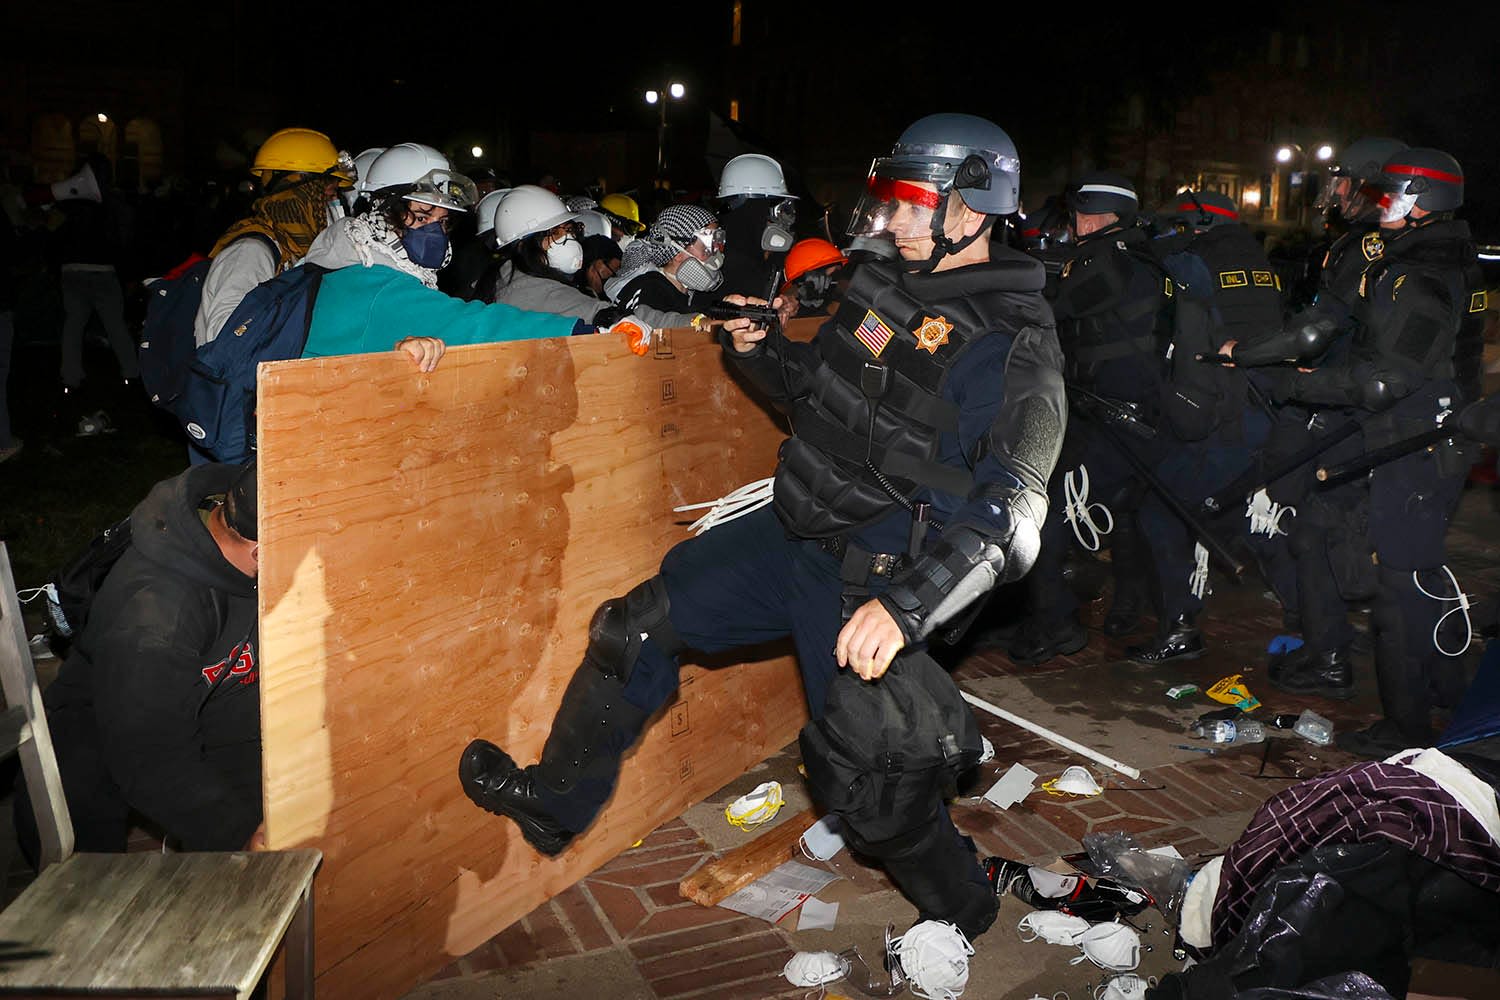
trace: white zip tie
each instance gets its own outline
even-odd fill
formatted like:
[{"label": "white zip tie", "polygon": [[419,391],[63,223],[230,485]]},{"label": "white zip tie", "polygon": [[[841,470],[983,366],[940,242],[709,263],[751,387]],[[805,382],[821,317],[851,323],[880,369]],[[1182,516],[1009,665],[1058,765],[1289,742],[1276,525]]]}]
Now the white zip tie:
[{"label": "white zip tie", "polygon": [[1194,556],[1195,560],[1195,567],[1189,578],[1190,590],[1197,599],[1202,600],[1206,593],[1212,593],[1208,585],[1208,565],[1209,551],[1199,542],[1195,542]]},{"label": "white zip tie", "polygon": [[718,525],[748,514],[770,503],[773,497],[773,478],[769,477],[744,485],[716,500],[677,506],[673,508],[674,512],[708,509],[706,513],[687,528],[695,534],[701,534]]},{"label": "white zip tie", "polygon": [[[1472,621],[1469,612],[1471,606],[1469,596],[1461,590],[1455,576],[1447,566],[1440,567],[1452,583],[1456,597],[1446,597],[1434,594],[1425,589],[1419,580],[1419,571],[1412,571],[1413,583],[1422,594],[1441,603],[1456,602],[1456,606],[1445,612],[1434,626],[1432,636],[1434,647],[1442,654],[1449,657],[1458,657],[1463,655],[1472,643],[1473,635]],[[1467,636],[1464,645],[1456,652],[1449,651],[1442,646],[1439,639],[1439,632],[1447,618],[1456,613],[1462,613]]]},{"label": "white zip tie", "polygon": [[1284,536],[1289,533],[1280,527],[1280,520],[1288,514],[1296,516],[1296,508],[1292,506],[1283,506],[1271,500],[1263,487],[1248,498],[1246,516],[1250,521],[1250,534],[1264,534],[1270,539],[1279,534]]},{"label": "white zip tie", "polygon": [[[1097,502],[1090,504],[1088,500],[1089,488],[1089,474],[1085,465],[1080,464],[1076,481],[1074,472],[1070,470],[1064,475],[1065,519],[1072,529],[1080,545],[1090,552],[1098,551],[1101,545],[1102,536],[1112,532],[1114,523],[1111,511],[1103,503]],[[1102,529],[1095,519],[1092,512],[1096,507],[1106,524]],[[1090,540],[1084,537],[1085,528],[1089,532]]]},{"label": "white zip tie", "polygon": [[20,603],[25,604],[30,602],[45,594],[52,602],[57,603],[55,584],[49,583],[42,586],[20,590],[16,593]]}]

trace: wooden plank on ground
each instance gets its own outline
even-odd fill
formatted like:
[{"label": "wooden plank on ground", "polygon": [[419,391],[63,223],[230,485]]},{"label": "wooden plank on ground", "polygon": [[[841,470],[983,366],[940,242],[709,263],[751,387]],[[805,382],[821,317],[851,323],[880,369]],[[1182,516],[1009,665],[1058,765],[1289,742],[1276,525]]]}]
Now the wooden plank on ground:
[{"label": "wooden plank on ground", "polygon": [[723,900],[792,858],[797,852],[797,845],[803,833],[818,820],[818,812],[810,808],[792,816],[749,842],[737,847],[685,877],[678,883],[681,897],[707,907],[715,906]]},{"label": "wooden plank on ground", "polygon": [[261,680],[267,834],[271,847],[317,846],[326,856],[316,887],[319,997],[395,998],[792,740],[806,718],[796,667],[788,655],[727,669],[684,668],[680,691],[626,762],[615,797],[591,830],[556,860],[533,853],[512,824],[473,807],[456,780],[459,753],[474,736],[492,739],[522,761],[536,760],[564,687],[582,658],[588,620],[598,605],[654,573],[669,546],[688,537],[673,505],[711,499],[772,472],[783,431],[727,372],[719,349],[705,334],[671,330],[650,357],[634,357],[614,338],[587,337],[452,349],[430,376],[395,354],[295,361],[262,366],[259,389]]}]

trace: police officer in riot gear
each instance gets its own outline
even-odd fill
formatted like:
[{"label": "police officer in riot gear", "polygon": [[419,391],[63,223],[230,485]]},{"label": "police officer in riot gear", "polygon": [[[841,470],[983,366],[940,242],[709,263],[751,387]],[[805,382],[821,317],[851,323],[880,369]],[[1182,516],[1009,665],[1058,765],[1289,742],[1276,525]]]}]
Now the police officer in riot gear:
[{"label": "police officer in riot gear", "polygon": [[[1252,368],[1296,359],[1308,365],[1339,364],[1347,352],[1349,337],[1355,327],[1354,311],[1364,271],[1382,256],[1384,245],[1379,229],[1380,205],[1385,189],[1381,167],[1392,155],[1409,148],[1397,139],[1364,136],[1340,151],[1319,194],[1318,207],[1339,220],[1345,230],[1331,245],[1322,262],[1315,301],[1289,318],[1279,332],[1250,345],[1230,338],[1219,350],[1239,365]],[[1357,578],[1368,574],[1336,574],[1347,581],[1342,594],[1317,585],[1310,589],[1310,604],[1303,600],[1297,578],[1307,572],[1327,578],[1329,564],[1352,565],[1365,559],[1363,532],[1352,528],[1348,512],[1359,505],[1359,486],[1317,489],[1310,462],[1295,472],[1267,483],[1265,500],[1295,511],[1288,525],[1255,542],[1261,567],[1283,606],[1287,627],[1307,633],[1308,640],[1292,657],[1272,663],[1272,673],[1316,654],[1333,659],[1343,657],[1350,633],[1345,622],[1346,600],[1363,597]],[[1318,438],[1336,429],[1346,417],[1338,410],[1283,403],[1275,406],[1271,433],[1259,457],[1262,471],[1281,470],[1289,457],[1302,452]],[[1359,453],[1358,437],[1344,441],[1321,456],[1323,465]],[[1250,372],[1252,383],[1269,389],[1268,375]]]},{"label": "police officer in riot gear", "polygon": [[[1277,388],[1278,396],[1302,404],[1338,408],[1361,422],[1367,452],[1440,424],[1479,395],[1482,318],[1487,302],[1468,225],[1453,216],[1463,202],[1464,180],[1459,162],[1441,150],[1416,148],[1396,152],[1385,164],[1381,175],[1389,190],[1379,218],[1383,252],[1362,273],[1355,310],[1358,326],[1345,362],[1285,376]],[[1456,438],[1430,450],[1421,450],[1373,468],[1368,479],[1368,543],[1374,554],[1363,568],[1374,575],[1375,665],[1384,718],[1365,731],[1340,735],[1342,748],[1370,756],[1385,756],[1405,747],[1430,745],[1432,690],[1451,698],[1462,684],[1451,661],[1434,648],[1444,600],[1458,597],[1443,570],[1446,531],[1470,463]],[[1336,625],[1307,635],[1315,655],[1272,678],[1276,687],[1293,692],[1349,697],[1353,682],[1346,651],[1349,631],[1341,616]],[[1338,607],[1337,582],[1330,573],[1300,576],[1304,602]]]},{"label": "police officer in riot gear", "polygon": [[[1212,353],[1229,335],[1251,343],[1279,330],[1281,318],[1279,283],[1259,244],[1239,221],[1235,201],[1222,193],[1183,191],[1177,198],[1172,215],[1182,226],[1179,235],[1151,243],[1174,284],[1170,346],[1163,356],[1168,368],[1168,385],[1163,395],[1162,458],[1155,471],[1163,485],[1191,507],[1249,467],[1253,448],[1263,442],[1269,418],[1250,402],[1244,373],[1199,363],[1197,356]],[[1207,556],[1187,526],[1157,495],[1147,494],[1142,502],[1140,519],[1145,542],[1154,563],[1159,630],[1155,641],[1127,648],[1127,656],[1137,663],[1156,664],[1199,656],[1205,648],[1196,621],[1207,592]]]},{"label": "police officer in riot gear", "polygon": [[[651,715],[677,690],[678,654],[687,648],[711,652],[790,635],[794,639],[812,717],[832,725],[830,689],[841,684],[840,698],[876,697],[881,676],[921,657],[929,635],[954,625],[992,585],[1021,577],[1035,560],[1049,477],[1066,420],[1058,351],[1040,265],[1019,253],[991,263],[987,236],[996,216],[1016,212],[1020,161],[1004,131],[973,115],[937,114],[904,131],[891,154],[875,161],[850,234],[894,241],[901,262],[860,264],[839,310],[810,344],[795,343],[739,320],[722,337],[727,358],[792,418],[795,434],[782,445],[772,505],[677,545],[666,555],[659,575],[598,609],[584,660],[566,692],[538,764],[522,769],[501,749],[480,739],[466,748],[458,768],[463,789],[477,805],[514,820],[537,849],[554,855],[589,826],[612,792],[620,760]],[[971,938],[993,922],[998,901],[969,841],[952,826],[936,775],[899,769],[876,777],[892,791],[877,817],[843,811],[847,840],[864,854],[878,858],[925,918],[950,921]],[[806,760],[816,794],[837,809],[851,777],[838,761]],[[839,788],[815,777],[843,773]]]},{"label": "police officer in riot gear", "polygon": [[[1034,664],[1079,651],[1087,642],[1087,631],[1076,617],[1077,601],[1064,581],[1064,557],[1075,538],[1087,548],[1098,549],[1102,533],[1109,536],[1115,600],[1102,625],[1106,634],[1121,635],[1134,630],[1147,595],[1151,559],[1142,547],[1135,516],[1143,493],[1127,462],[1096,422],[1109,421],[1152,434],[1162,386],[1158,319],[1168,300],[1164,271],[1147,253],[1145,231],[1137,225],[1138,200],[1131,181],[1117,174],[1097,170],[1084,175],[1069,200],[1072,240],[1058,275],[1053,302],[1075,414],[1079,417],[1070,423],[1062,460],[1051,484],[1051,502],[1037,565],[1028,579],[1030,615],[1007,651],[1017,663]],[[1133,449],[1144,456],[1155,447],[1140,434],[1128,434]]]}]

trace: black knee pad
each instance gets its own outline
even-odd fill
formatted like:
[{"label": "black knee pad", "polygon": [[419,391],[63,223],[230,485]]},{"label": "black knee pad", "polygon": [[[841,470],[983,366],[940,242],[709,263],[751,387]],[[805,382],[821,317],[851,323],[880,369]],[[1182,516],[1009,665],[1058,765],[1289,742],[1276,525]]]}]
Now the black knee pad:
[{"label": "black knee pad", "polygon": [[665,585],[660,577],[653,577],[640,584],[623,597],[609,599],[597,609],[589,625],[589,641],[584,661],[607,676],[626,683],[646,637],[652,638],[663,651],[675,656],[685,647],[669,619],[670,603]]}]

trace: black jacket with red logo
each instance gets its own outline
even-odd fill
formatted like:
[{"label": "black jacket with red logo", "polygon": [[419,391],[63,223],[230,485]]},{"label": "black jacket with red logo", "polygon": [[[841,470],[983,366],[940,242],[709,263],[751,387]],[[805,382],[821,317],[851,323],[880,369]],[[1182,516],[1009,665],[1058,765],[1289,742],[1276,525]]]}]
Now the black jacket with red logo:
[{"label": "black jacket with red logo", "polygon": [[155,822],[185,850],[240,850],[260,823],[261,815],[256,583],[225,560],[199,512],[208,499],[227,491],[235,466],[202,464],[157,485],[131,515],[132,544],[110,572],[93,602],[86,627],[45,698],[70,806],[75,814],[118,797]]}]

